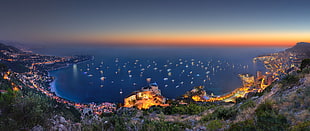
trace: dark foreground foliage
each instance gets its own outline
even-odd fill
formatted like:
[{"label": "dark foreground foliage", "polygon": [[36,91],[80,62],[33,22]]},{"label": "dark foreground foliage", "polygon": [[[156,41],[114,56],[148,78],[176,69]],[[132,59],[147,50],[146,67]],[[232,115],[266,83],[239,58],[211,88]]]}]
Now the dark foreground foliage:
[{"label": "dark foreground foliage", "polygon": [[[11,76],[10,81],[3,79],[3,77],[0,73],[0,88],[3,92],[0,93],[0,124],[1,130],[28,130],[35,126],[39,125],[43,127],[48,127],[50,123],[49,119],[56,115],[60,115],[64,117],[68,120],[75,121],[80,121],[80,113],[74,108],[61,103],[59,103],[43,94],[33,89],[26,87],[13,75]],[[14,83],[23,88],[18,91],[13,91],[13,85],[10,83]],[[4,72],[8,69],[4,65],[0,64],[0,70]]]}]

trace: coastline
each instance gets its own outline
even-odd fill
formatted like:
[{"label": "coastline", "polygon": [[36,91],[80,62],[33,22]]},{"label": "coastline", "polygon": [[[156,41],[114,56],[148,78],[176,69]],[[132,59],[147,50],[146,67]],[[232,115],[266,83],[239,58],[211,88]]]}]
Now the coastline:
[{"label": "coastline", "polygon": [[[243,85],[237,85],[239,86],[235,86],[235,88],[231,89],[232,90],[225,93],[218,94],[217,96],[222,96],[226,94],[232,94],[230,93],[236,90],[240,90],[238,89],[243,87]],[[238,82],[242,83],[241,82],[243,81],[239,79],[238,79]],[[237,76],[230,76],[232,77],[236,77],[235,80],[236,78],[237,80]],[[180,96],[178,96],[171,99],[175,99],[176,98]],[[248,60],[251,61],[252,63],[252,60]],[[85,61],[84,61],[82,62],[87,62]],[[195,87],[193,86],[192,86],[190,87]],[[183,93],[185,93],[184,91]],[[251,59],[252,59],[252,58],[251,57]],[[87,103],[87,102],[86,101],[86,103]]]},{"label": "coastline", "polygon": [[69,63],[65,66],[57,67],[59,68],[54,68],[50,70],[46,70],[49,72],[50,71],[54,71],[62,69],[67,68],[71,65],[75,64],[79,64],[84,63],[88,61],[90,61],[94,59],[94,56],[90,56],[93,58],[85,60],[84,60],[74,63]]},{"label": "coastline", "polygon": [[[56,80],[48,72],[58,70],[65,68],[69,68],[68,67],[73,64],[80,64],[94,59],[94,56],[88,57],[75,56],[65,57],[45,56],[36,54],[35,56],[40,58],[41,56],[43,61],[34,62],[30,68],[31,71],[27,73],[32,77],[22,75],[27,82],[24,83],[31,88],[35,88],[58,102],[67,104],[68,105],[73,106],[77,109],[81,111],[86,108],[90,108],[94,110],[94,114],[100,114],[104,112],[113,112],[117,110],[116,104],[107,102],[93,103],[84,103],[74,102],[65,98],[60,97],[56,95],[56,89],[54,93],[48,87],[44,86],[44,83],[48,82],[49,85]],[[249,92],[250,86],[243,85],[242,87],[237,87],[231,92],[226,93],[217,97],[209,97],[213,99],[206,100],[200,99],[196,101],[209,102],[213,102],[220,101],[227,102],[231,102],[234,100],[227,100],[229,99],[233,99],[241,97],[245,97]],[[259,92],[265,89],[267,85],[263,85],[265,86],[257,89],[251,90]],[[258,59],[261,59],[262,55],[259,55]],[[56,64],[55,67],[49,63]],[[276,55],[270,57],[278,57]],[[43,73],[47,70],[47,74]],[[28,54],[30,56],[34,54]],[[266,61],[264,57],[263,61]],[[278,53],[272,53],[275,54],[280,54]],[[268,58],[267,60],[272,60]],[[44,60],[48,59],[48,61]],[[45,79],[45,81],[41,80]],[[66,66],[59,66],[64,65]],[[41,75],[34,75],[39,74]],[[243,77],[246,78],[248,77]]]}]

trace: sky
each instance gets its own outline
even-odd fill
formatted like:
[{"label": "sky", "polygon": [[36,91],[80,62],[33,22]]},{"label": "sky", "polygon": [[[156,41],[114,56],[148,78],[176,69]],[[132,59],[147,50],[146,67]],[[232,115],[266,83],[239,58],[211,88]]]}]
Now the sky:
[{"label": "sky", "polygon": [[201,0],[112,0],[108,1],[100,0],[49,0],[0,0],[0,40],[4,40],[43,44],[66,43],[120,45],[195,45],[222,46],[289,46],[301,41],[310,42],[310,0]]}]

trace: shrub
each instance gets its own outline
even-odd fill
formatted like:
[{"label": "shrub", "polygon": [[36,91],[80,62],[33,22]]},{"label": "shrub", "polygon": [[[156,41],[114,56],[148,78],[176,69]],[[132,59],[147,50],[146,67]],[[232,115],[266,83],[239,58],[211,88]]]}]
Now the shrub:
[{"label": "shrub", "polygon": [[234,107],[226,108],[221,107],[217,108],[212,114],[205,115],[207,116],[202,117],[201,121],[206,122],[210,120],[214,120],[218,119],[221,120],[234,119],[237,114],[237,112],[238,112],[236,108]]},{"label": "shrub", "polygon": [[255,107],[255,102],[254,104],[253,100],[249,100],[245,101],[242,105],[241,103],[240,108],[242,110],[252,107]]},{"label": "shrub", "polygon": [[273,103],[269,101],[266,101],[266,102],[259,105],[255,112],[256,118],[255,116],[256,123],[256,127],[261,130],[286,130],[288,126],[287,118],[282,115],[278,114],[278,111],[273,108],[272,105]]},{"label": "shrub", "polygon": [[310,129],[310,121],[307,121],[303,122],[291,127],[290,130],[293,131],[306,131]]},{"label": "shrub", "polygon": [[310,72],[310,68],[307,68],[303,69],[303,70],[298,72],[298,73],[309,74]]},{"label": "shrub", "polygon": [[246,100],[246,98],[241,97],[237,97],[239,98],[236,98],[236,103],[240,103]]},{"label": "shrub", "polygon": [[195,103],[190,103],[192,104],[184,105],[178,105],[166,107],[162,110],[164,114],[170,115],[173,114],[184,114],[193,115],[198,114],[202,112],[207,109],[213,108],[215,106],[213,105],[199,105]]},{"label": "shrub", "polygon": [[223,119],[225,120],[230,119],[235,117],[237,113],[237,109],[233,107],[229,107],[231,108],[220,108],[214,112],[214,113],[218,119]]},{"label": "shrub", "polygon": [[266,93],[270,92],[274,85],[272,84],[267,87],[261,92],[257,92],[253,95],[256,96],[261,96],[265,94]]},{"label": "shrub", "polygon": [[201,120],[203,122],[207,122],[211,120],[216,119],[216,116],[212,114],[208,114],[208,115],[202,117]]},{"label": "shrub", "polygon": [[282,79],[281,83],[284,85],[290,85],[297,84],[299,81],[299,77],[295,75],[287,75]]},{"label": "shrub", "polygon": [[174,122],[158,121],[149,121],[149,120],[144,122],[141,128],[143,128],[140,130],[156,131],[178,131],[183,130],[187,128],[190,128],[190,126],[186,124],[178,122]]},{"label": "shrub", "polygon": [[252,131],[250,130],[254,131],[256,130],[255,125],[253,120],[248,120],[244,121],[240,121],[242,122],[235,123],[230,126],[229,131]]},{"label": "shrub", "polygon": [[9,69],[8,68],[5,64],[1,63],[0,64],[0,72],[5,72]]},{"label": "shrub", "polygon": [[306,68],[310,66],[310,59],[303,59],[301,63],[300,68],[302,71],[305,67]]},{"label": "shrub", "polygon": [[207,129],[212,130],[210,131],[215,131],[223,127],[223,125],[220,120],[213,120],[209,122],[207,126]]}]

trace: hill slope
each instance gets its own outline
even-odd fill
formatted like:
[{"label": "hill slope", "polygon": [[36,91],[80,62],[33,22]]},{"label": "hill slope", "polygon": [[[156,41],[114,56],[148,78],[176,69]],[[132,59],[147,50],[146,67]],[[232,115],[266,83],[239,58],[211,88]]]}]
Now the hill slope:
[{"label": "hill slope", "polygon": [[290,48],[285,50],[286,51],[294,53],[298,55],[298,56],[302,56],[304,58],[310,58],[310,43],[304,42],[300,42],[298,43],[294,46]]}]

